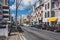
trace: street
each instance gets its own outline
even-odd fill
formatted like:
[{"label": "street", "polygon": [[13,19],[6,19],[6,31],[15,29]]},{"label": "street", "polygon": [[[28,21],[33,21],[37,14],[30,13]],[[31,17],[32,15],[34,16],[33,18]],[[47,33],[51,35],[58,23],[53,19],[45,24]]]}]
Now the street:
[{"label": "street", "polygon": [[21,34],[23,35],[25,40],[60,40],[60,33],[53,32],[45,30],[43,30],[31,27],[21,27],[24,32]]}]

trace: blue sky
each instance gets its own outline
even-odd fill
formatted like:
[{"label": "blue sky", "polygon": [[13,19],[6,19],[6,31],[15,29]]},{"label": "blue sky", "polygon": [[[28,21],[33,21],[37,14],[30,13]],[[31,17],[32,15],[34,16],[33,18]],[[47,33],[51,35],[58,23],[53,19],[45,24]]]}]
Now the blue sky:
[{"label": "blue sky", "polygon": [[[33,7],[37,2],[38,4],[39,0],[18,0],[21,1],[18,8],[18,16],[25,15],[27,15],[33,12]],[[14,0],[10,0],[10,6],[11,14],[13,14],[13,17],[16,13],[16,0],[15,1],[14,3]],[[12,6],[12,4],[13,4],[13,5]]]}]

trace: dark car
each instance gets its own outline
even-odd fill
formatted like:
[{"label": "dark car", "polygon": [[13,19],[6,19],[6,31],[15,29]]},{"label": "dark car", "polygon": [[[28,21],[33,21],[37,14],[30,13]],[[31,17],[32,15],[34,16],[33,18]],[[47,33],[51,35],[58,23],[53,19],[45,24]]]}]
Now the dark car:
[{"label": "dark car", "polygon": [[37,24],[35,24],[30,27],[33,27],[38,28],[40,26]]},{"label": "dark car", "polygon": [[47,25],[46,24],[42,24],[42,29],[46,29]]}]

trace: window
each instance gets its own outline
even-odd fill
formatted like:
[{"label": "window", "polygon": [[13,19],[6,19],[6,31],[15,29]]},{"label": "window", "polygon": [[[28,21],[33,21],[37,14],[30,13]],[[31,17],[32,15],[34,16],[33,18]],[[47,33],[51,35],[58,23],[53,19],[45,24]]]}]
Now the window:
[{"label": "window", "polygon": [[0,15],[0,22],[3,18],[3,15]]},{"label": "window", "polygon": [[9,7],[5,6],[3,6],[3,9],[9,9]]},{"label": "window", "polygon": [[49,11],[47,12],[45,12],[45,18],[48,18],[49,16]]},{"label": "window", "polygon": [[49,8],[49,2],[48,4],[48,10]]},{"label": "window", "polygon": [[41,14],[40,15],[41,17]]},{"label": "window", "polygon": [[55,12],[53,11],[51,11],[51,17],[55,17]]},{"label": "window", "polygon": [[7,11],[3,11],[3,13],[10,13]]},{"label": "window", "polygon": [[46,17],[46,11],[45,13],[45,19]]},{"label": "window", "polygon": [[40,12],[43,13],[43,11]]},{"label": "window", "polygon": [[0,15],[2,15],[2,12],[0,12]]},{"label": "window", "polygon": [[5,16],[4,14],[3,18],[9,18],[9,16]]},{"label": "window", "polygon": [[45,5],[45,10],[48,8],[46,6],[48,5]]},{"label": "window", "polygon": [[8,0],[5,0],[5,5],[8,5]]},{"label": "window", "polygon": [[0,3],[0,10],[2,10],[2,5]]},{"label": "window", "polygon": [[54,8],[54,4],[56,3],[52,2],[51,7],[52,8]]},{"label": "window", "polygon": [[49,18],[49,12],[48,10],[47,15]]}]

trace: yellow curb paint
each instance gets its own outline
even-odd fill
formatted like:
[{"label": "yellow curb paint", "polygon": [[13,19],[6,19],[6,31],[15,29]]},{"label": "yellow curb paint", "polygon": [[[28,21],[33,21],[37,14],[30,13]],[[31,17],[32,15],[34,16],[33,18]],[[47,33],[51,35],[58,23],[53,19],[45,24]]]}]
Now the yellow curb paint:
[{"label": "yellow curb paint", "polygon": [[23,34],[18,32],[18,34],[19,40],[24,40],[22,36],[22,35]]}]

